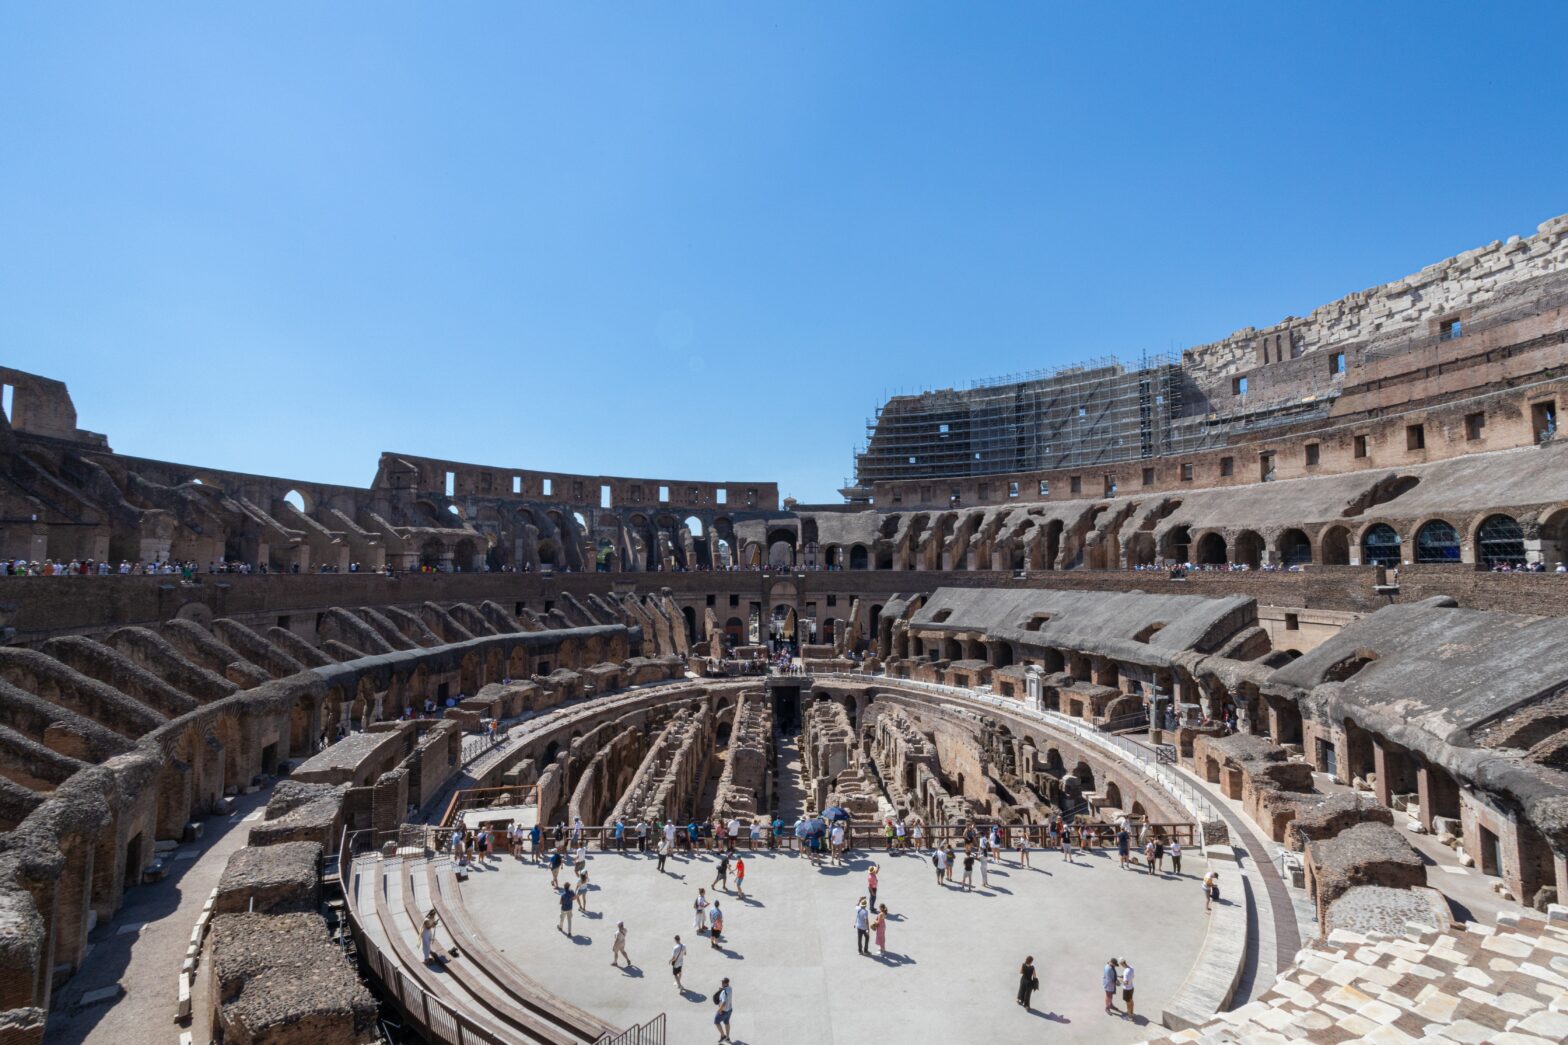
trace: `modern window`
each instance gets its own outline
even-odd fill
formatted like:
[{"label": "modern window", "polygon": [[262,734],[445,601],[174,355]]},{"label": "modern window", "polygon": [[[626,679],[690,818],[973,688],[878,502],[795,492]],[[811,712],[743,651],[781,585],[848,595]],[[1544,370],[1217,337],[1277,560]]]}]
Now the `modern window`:
[{"label": "modern window", "polygon": [[1370,528],[1362,538],[1362,558],[1364,564],[1398,568],[1401,562],[1401,539],[1394,529],[1386,524],[1377,524]]},{"label": "modern window", "polygon": [[1460,561],[1460,544],[1458,534],[1454,527],[1446,521],[1438,519],[1430,521],[1419,530],[1416,536],[1416,563],[1456,563]]}]

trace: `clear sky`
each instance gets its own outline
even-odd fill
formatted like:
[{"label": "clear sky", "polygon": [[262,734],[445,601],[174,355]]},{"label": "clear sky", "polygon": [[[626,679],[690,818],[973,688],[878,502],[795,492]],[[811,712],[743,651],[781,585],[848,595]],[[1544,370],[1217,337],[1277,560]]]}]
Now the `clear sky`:
[{"label": "clear sky", "polygon": [[368,484],[382,449],[513,467],[710,480],[771,479],[802,501],[835,500],[868,417],[887,395],[1104,355],[1176,349],[1295,314],[1568,211],[1568,79],[1561,70],[1568,4],[743,4],[7,4],[0,8],[0,362],[67,381],[84,425],[125,453],[322,481]]}]

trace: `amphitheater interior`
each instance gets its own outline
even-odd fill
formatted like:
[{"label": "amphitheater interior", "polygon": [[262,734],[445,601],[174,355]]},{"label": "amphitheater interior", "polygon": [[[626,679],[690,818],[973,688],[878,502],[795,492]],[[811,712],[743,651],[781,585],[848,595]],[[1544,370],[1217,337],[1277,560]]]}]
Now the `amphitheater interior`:
[{"label": "amphitheater interior", "polygon": [[[1108,361],[888,401],[873,420],[840,504],[781,503],[776,483],[569,474],[384,453],[363,489],[129,457],[82,427],[60,380],[2,368],[0,558],[0,1045],[98,1041],[651,1043],[703,1040],[721,974],[734,979],[737,1040],[1035,1040],[1559,1042],[1568,1033],[1568,549],[1568,227],[1568,215],[1282,322],[1134,366]],[[885,956],[850,952],[851,915],[874,863],[894,915]],[[1139,1012],[1105,1014],[1095,987],[1111,946],[1139,968]],[[575,932],[567,930],[535,847],[588,870]],[[933,869],[932,849],[995,839],[973,890]],[[731,912],[721,939],[697,933],[691,902],[708,878]],[[1033,1008],[1012,1006],[1019,961],[1033,951],[1042,971]],[[617,921],[647,968],[607,970]],[[726,846],[748,862],[746,899],[717,874]],[[689,945],[684,991],[668,982],[672,933]],[[1047,852],[1060,820],[1083,852]],[[1121,837],[1142,875],[1121,868]]]}]

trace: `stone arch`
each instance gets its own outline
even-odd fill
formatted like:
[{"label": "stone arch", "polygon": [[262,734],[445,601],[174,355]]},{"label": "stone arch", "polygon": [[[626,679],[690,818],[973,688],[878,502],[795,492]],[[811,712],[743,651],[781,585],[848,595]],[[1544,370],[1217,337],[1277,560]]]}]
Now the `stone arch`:
[{"label": "stone arch", "polygon": [[865,545],[857,543],[851,547],[849,555],[849,570],[868,570],[869,556],[868,550]]},{"label": "stone arch", "polygon": [[1320,557],[1323,565],[1350,565],[1349,547],[1349,533],[1347,527],[1335,525],[1325,528],[1320,535]]},{"label": "stone arch", "polygon": [[1131,535],[1126,542],[1127,567],[1154,565],[1156,557],[1156,546],[1152,533],[1141,531]]},{"label": "stone arch", "polygon": [[302,514],[309,514],[311,510],[310,503],[305,494],[297,488],[292,488],[283,494],[280,500],[288,504]]},{"label": "stone arch", "polygon": [[1361,559],[1363,564],[1397,568],[1402,563],[1402,539],[1398,531],[1387,523],[1377,522],[1366,527],[1360,538]]},{"label": "stone arch", "polygon": [[1415,562],[1420,563],[1456,563],[1461,561],[1462,555],[1459,533],[1451,523],[1441,518],[1434,518],[1421,525],[1415,532]]},{"label": "stone arch", "polygon": [[1314,559],[1311,541],[1305,532],[1298,528],[1287,528],[1281,532],[1276,542],[1276,552],[1279,562],[1286,567],[1310,565]]},{"label": "stone arch", "polygon": [[1256,531],[1245,529],[1236,533],[1232,543],[1231,561],[1239,565],[1243,565],[1255,570],[1261,565],[1265,546],[1264,540]]},{"label": "stone arch", "polygon": [[1522,566],[1526,561],[1523,529],[1517,519],[1510,515],[1500,513],[1486,516],[1476,527],[1473,535],[1477,562],[1488,567],[1494,567],[1499,565]]},{"label": "stone arch", "polygon": [[1203,534],[1199,539],[1196,545],[1195,560],[1198,565],[1222,565],[1228,562],[1226,542],[1224,536],[1216,531],[1210,531]]},{"label": "stone arch", "polygon": [[1114,780],[1106,779],[1103,794],[1107,805],[1122,810],[1122,794],[1119,786]]},{"label": "stone arch", "polygon": [[537,554],[540,564],[554,567],[561,564],[561,549],[559,544],[554,538],[542,537],[537,541]]}]

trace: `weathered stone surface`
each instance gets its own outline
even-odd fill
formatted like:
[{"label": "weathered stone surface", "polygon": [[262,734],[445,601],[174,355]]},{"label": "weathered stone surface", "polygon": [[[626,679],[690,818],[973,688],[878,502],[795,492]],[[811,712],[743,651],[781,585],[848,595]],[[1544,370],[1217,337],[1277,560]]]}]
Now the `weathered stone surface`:
[{"label": "weathered stone surface", "polygon": [[253,910],[259,913],[274,913],[315,910],[320,898],[320,865],[323,853],[322,845],[313,842],[284,842],[263,847],[251,846],[240,850],[231,856],[219,883],[215,909],[219,914]]},{"label": "weathered stone surface", "polygon": [[376,1040],[374,999],[329,935],[322,917],[309,913],[283,914],[223,914],[214,919],[212,946],[217,1006],[214,1023],[222,1029],[224,1040],[242,1045],[365,1045]]}]

